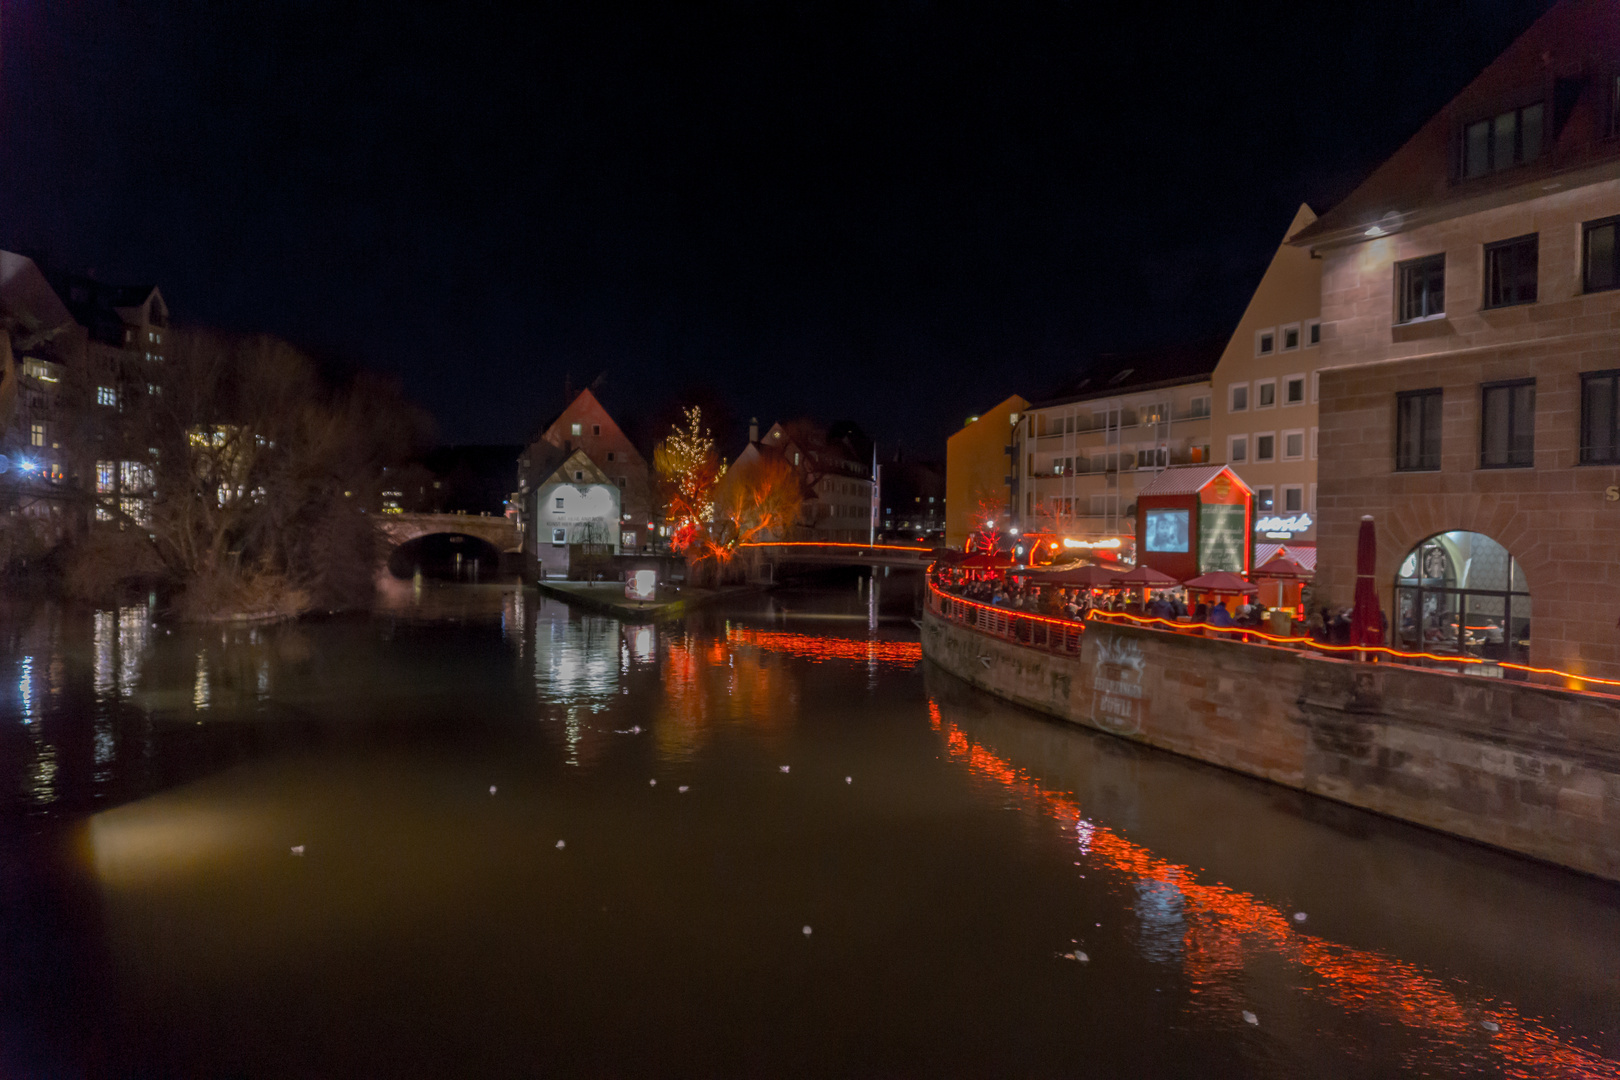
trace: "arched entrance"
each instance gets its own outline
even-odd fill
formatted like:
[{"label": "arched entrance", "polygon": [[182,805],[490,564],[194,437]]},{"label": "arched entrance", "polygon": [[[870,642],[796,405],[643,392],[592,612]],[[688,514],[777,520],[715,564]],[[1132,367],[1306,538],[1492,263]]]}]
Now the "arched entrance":
[{"label": "arched entrance", "polygon": [[1402,560],[1395,583],[1397,644],[1401,647],[1433,653],[1475,656],[1491,660],[1528,664],[1532,599],[1520,563],[1503,546],[1482,533],[1454,531],[1435,535],[1417,545]]},{"label": "arched entrance", "polygon": [[498,580],[501,551],[481,537],[454,533],[433,533],[408,540],[394,549],[388,560],[388,569],[397,578],[409,578],[419,572],[425,577],[445,580],[477,582]]}]

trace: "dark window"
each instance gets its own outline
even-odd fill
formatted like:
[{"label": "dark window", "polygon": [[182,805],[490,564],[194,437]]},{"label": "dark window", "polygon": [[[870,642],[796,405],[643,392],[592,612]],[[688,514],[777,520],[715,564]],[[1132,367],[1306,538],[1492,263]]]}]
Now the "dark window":
[{"label": "dark window", "polygon": [[1535,387],[1533,379],[1508,383],[1490,384],[1482,387],[1481,433],[1481,467],[1520,467],[1533,465]]},{"label": "dark window", "polygon": [[1466,125],[1463,132],[1461,162],[1462,178],[1471,178],[1535,160],[1541,150],[1543,122],[1543,106],[1538,102]]},{"label": "dark window", "polygon": [[1584,227],[1583,260],[1583,282],[1585,291],[1590,292],[1612,289],[1620,285],[1620,246],[1617,242],[1617,235],[1620,231],[1620,216],[1587,223]]},{"label": "dark window", "polygon": [[1537,298],[1538,238],[1534,234],[1485,246],[1486,289],[1486,307],[1499,307],[1532,302]]},{"label": "dark window", "polygon": [[1314,321],[1308,325],[1308,344],[1313,346],[1320,344],[1320,322]]},{"label": "dark window", "polygon": [[1435,388],[1397,394],[1397,429],[1396,468],[1400,471],[1438,470],[1441,466],[1441,419],[1443,395],[1441,389]]},{"label": "dark window", "polygon": [[1267,513],[1274,511],[1274,489],[1269,487],[1261,487],[1256,490],[1257,511]]},{"label": "dark window", "polygon": [[1397,264],[1399,295],[1398,321],[1405,322],[1444,314],[1444,298],[1445,256],[1441,254]]},{"label": "dark window", "polygon": [[1582,374],[1580,464],[1620,464],[1620,369]]}]

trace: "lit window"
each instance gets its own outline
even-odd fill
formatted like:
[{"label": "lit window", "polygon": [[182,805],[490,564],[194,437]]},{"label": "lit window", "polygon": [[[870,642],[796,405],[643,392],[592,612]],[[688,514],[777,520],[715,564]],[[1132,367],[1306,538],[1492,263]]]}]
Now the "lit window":
[{"label": "lit window", "polygon": [[116,407],[118,403],[116,389],[108,386],[98,386],[97,391],[97,404],[101,406]]},{"label": "lit window", "polygon": [[111,493],[114,489],[115,466],[112,461],[96,461],[96,489],[99,494]]},{"label": "lit window", "polygon": [[573,423],[571,426],[571,434],[574,436],[578,436],[582,435],[582,424],[578,423]]},{"label": "lit window", "polygon": [[1274,489],[1270,487],[1258,487],[1256,491],[1256,506],[1258,511],[1264,513],[1274,511]]},{"label": "lit window", "polygon": [[1528,163],[1539,157],[1543,131],[1543,106],[1538,102],[1469,124],[1463,129],[1461,162],[1463,178],[1474,178],[1518,164]]},{"label": "lit window", "polygon": [[552,531],[552,544],[555,546],[565,546],[567,541],[567,532],[566,528],[554,528]]},{"label": "lit window", "polygon": [[45,425],[42,423],[32,423],[30,426],[30,445],[37,447],[43,447],[46,441],[45,434]]}]

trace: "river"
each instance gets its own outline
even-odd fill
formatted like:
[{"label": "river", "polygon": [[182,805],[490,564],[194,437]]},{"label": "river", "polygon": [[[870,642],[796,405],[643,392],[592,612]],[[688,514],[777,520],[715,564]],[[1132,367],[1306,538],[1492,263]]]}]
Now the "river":
[{"label": "river", "polygon": [[844,576],[657,627],[619,625],[508,585],[402,585],[383,612],[246,630],[168,625],[142,603],[99,612],[35,600],[0,604],[0,1074],[6,1077],[875,1076],[1319,1077],[1620,1075],[1620,888],[1044,719],[975,692],[922,662],[912,616],[918,581],[897,574],[876,584]]}]

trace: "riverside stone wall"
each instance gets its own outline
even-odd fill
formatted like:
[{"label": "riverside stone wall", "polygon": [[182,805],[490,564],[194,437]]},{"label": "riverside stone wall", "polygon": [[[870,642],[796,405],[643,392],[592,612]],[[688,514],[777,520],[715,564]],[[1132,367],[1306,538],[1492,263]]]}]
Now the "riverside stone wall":
[{"label": "riverside stone wall", "polygon": [[1333,659],[1303,652],[1092,621],[1078,658],[1022,647],[927,613],[921,638],[925,657],[974,686],[1050,715],[1329,798],[1614,880],[1620,880],[1620,699],[1524,683]]}]

